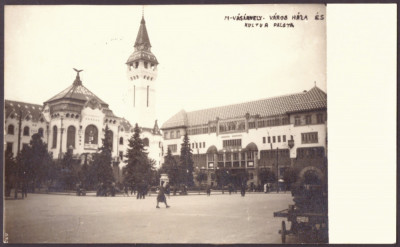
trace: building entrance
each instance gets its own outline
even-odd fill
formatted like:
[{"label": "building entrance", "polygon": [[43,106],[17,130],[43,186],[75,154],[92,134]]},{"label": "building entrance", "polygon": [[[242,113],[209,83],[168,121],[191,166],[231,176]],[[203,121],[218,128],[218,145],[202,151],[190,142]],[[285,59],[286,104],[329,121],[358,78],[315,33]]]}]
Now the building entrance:
[{"label": "building entrance", "polygon": [[231,175],[230,177],[232,185],[234,185],[236,188],[240,188],[242,183],[248,180],[249,179],[248,174],[244,168],[242,169],[231,169],[230,171]]}]

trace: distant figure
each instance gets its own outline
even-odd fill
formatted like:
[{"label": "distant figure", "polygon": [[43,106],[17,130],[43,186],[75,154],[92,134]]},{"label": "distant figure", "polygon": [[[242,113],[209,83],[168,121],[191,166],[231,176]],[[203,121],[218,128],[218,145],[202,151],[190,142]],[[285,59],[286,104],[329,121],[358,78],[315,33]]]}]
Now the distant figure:
[{"label": "distant figure", "polygon": [[264,193],[267,193],[267,183],[265,183],[264,186]]},{"label": "distant figure", "polygon": [[210,196],[211,193],[211,189],[209,185],[208,184],[206,190],[207,196]]},{"label": "distant figure", "polygon": [[165,188],[163,187],[164,181],[162,181],[159,191],[157,198],[157,204],[156,208],[160,208],[159,205],[160,201],[161,202],[165,203],[167,209],[168,208],[171,206],[168,206],[167,201],[165,195]]},{"label": "distant figure", "polygon": [[231,194],[233,190],[232,184],[229,184],[228,187],[229,193],[231,196]]},{"label": "distant figure", "polygon": [[124,186],[123,188],[124,194],[125,197],[125,195],[129,197],[129,195],[128,186]]},{"label": "distant figure", "polygon": [[241,196],[244,197],[246,192],[246,185],[243,183],[241,187]]}]

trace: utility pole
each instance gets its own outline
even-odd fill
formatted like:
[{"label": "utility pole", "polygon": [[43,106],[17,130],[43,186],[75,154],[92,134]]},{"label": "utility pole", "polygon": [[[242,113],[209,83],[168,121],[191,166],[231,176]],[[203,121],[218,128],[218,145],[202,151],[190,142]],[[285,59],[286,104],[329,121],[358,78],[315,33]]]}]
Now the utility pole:
[{"label": "utility pole", "polygon": [[279,193],[279,168],[278,157],[279,149],[277,146],[276,151],[276,159],[277,175],[277,179],[276,177],[277,183],[277,193]]},{"label": "utility pole", "polygon": [[[22,111],[23,110],[19,109],[18,120],[19,118],[18,129],[18,135],[17,152],[17,156],[21,155],[20,154],[21,135],[22,121]],[[18,159],[16,163],[15,179],[15,189],[14,198],[17,199],[18,195],[19,177],[19,168]]]},{"label": "utility pole", "polygon": [[64,130],[63,127],[63,115],[61,115],[61,129],[60,144],[60,148],[59,157],[60,161],[62,157],[62,146],[63,130]]}]

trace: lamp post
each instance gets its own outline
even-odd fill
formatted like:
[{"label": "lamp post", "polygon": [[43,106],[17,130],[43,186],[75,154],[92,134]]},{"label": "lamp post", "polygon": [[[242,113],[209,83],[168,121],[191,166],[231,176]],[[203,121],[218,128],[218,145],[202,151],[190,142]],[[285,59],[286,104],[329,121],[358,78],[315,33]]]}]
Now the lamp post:
[{"label": "lamp post", "polygon": [[276,151],[276,159],[277,175],[277,179],[276,177],[277,185],[277,193],[279,193],[279,170],[278,155],[279,149],[277,146]]},{"label": "lamp post", "polygon": [[[22,111],[23,110],[19,109],[19,113],[17,114],[18,120],[18,135],[17,152],[17,156],[20,155],[21,134],[22,122]],[[19,165],[17,160],[16,164],[15,177],[15,187],[14,198],[17,199],[18,195],[19,176]]]},{"label": "lamp post", "polygon": [[63,124],[63,115],[61,115],[61,126],[60,130],[61,130],[60,142],[60,146],[59,159],[63,158],[62,157],[62,147],[63,131],[64,131]]}]

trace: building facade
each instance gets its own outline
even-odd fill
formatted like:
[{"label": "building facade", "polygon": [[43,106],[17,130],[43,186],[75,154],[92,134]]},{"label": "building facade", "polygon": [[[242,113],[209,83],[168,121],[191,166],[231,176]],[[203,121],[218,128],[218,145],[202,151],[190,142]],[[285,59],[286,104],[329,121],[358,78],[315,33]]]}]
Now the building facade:
[{"label": "building facade", "polygon": [[155,85],[157,60],[150,52],[150,44],[143,18],[135,44],[135,51],[127,61],[129,82],[127,91],[134,93],[128,96],[132,104],[127,103],[125,109],[126,119],[115,115],[107,103],[99,98],[83,85],[79,75],[80,71],[76,70],[77,74],[75,79],[70,86],[48,100],[42,105],[31,104],[23,102],[5,100],[5,150],[13,152],[14,156],[21,150],[23,145],[28,145],[33,134],[39,133],[48,146],[48,150],[52,153],[54,159],[59,159],[67,150],[72,149],[75,159],[81,159],[82,163],[93,153],[97,152],[105,135],[106,126],[111,130],[113,164],[120,167],[125,165],[123,161],[128,147],[128,141],[132,136],[136,122],[141,129],[141,137],[144,141],[146,151],[149,153],[149,158],[154,159],[158,168],[161,164],[162,156],[162,136],[155,117]]},{"label": "building facade", "polygon": [[216,172],[220,169],[226,169],[233,176],[244,172],[248,173],[248,185],[260,185],[261,181],[260,175],[263,170],[268,170],[274,173],[282,181],[285,170],[290,167],[296,167],[302,174],[310,170],[316,173],[322,179],[326,179],[327,129],[326,93],[315,87],[310,90],[295,94],[276,97],[250,102],[207,109],[190,112],[181,111],[172,117],[162,125],[164,141],[164,147],[170,149],[173,155],[179,155],[183,136],[186,132],[189,137],[193,154],[195,173],[203,172],[207,174],[207,184],[216,184]]}]

